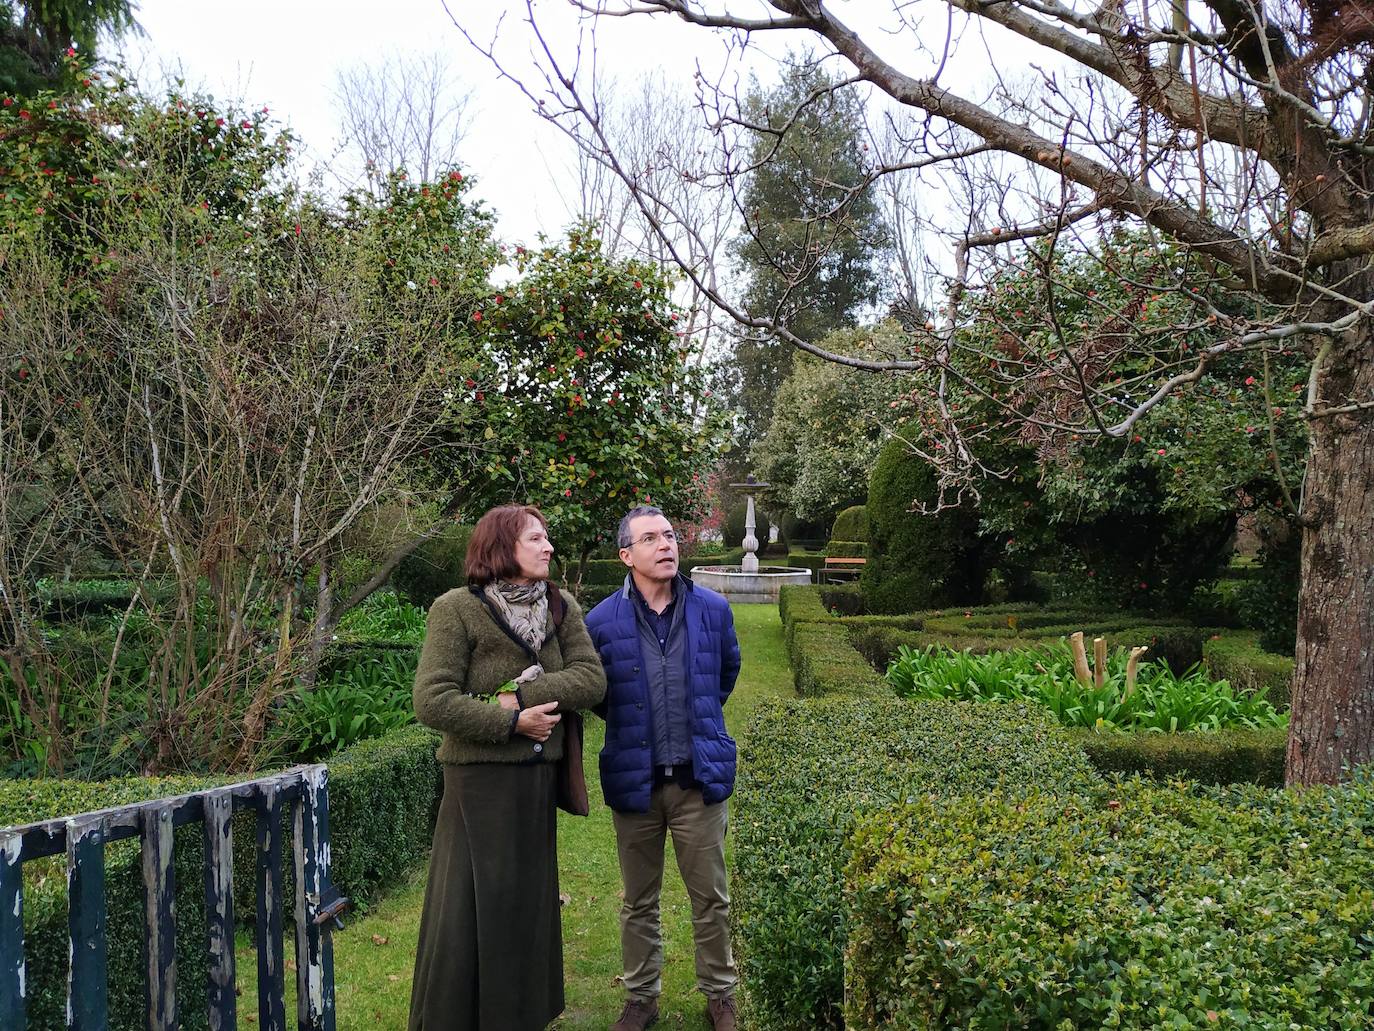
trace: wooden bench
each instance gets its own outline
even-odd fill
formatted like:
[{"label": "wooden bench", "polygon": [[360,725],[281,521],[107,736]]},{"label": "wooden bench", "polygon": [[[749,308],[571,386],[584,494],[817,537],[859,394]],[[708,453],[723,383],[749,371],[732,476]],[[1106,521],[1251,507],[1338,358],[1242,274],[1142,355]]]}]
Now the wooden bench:
[{"label": "wooden bench", "polygon": [[862,571],[862,567],[866,564],[866,559],[862,557],[831,557],[827,556],[821,571],[820,582],[844,582],[858,577]]}]

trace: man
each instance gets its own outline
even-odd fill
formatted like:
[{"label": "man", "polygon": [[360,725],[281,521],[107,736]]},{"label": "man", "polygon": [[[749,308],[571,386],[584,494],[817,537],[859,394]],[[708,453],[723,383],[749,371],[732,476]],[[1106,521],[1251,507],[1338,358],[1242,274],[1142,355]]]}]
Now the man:
[{"label": "man", "polygon": [[659,908],[666,832],[671,832],[676,860],[692,904],[697,982],[707,999],[707,1017],[716,1031],[736,1031],[735,991],[737,976],[730,946],[724,845],[736,760],[735,743],[726,732],[723,709],[741,666],[730,606],[724,598],[678,574],[678,544],[671,523],[657,507],[633,508],[619,523],[619,554],[629,571],[622,589],[596,606],[585,620],[608,677],[607,699],[596,711],[606,719],[606,742],[599,759],[604,798],[612,810],[625,895],[621,913],[623,966],[627,1001],[611,1031],[640,1031],[657,1021],[663,956]]}]

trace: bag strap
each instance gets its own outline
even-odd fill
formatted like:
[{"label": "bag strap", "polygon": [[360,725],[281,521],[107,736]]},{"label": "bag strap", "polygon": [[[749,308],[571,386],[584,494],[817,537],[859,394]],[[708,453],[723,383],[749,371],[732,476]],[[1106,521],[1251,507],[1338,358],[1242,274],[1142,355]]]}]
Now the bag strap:
[{"label": "bag strap", "polygon": [[547,590],[547,598],[554,627],[556,632],[560,629],[566,615],[567,607],[561,592],[555,584],[549,582]]}]

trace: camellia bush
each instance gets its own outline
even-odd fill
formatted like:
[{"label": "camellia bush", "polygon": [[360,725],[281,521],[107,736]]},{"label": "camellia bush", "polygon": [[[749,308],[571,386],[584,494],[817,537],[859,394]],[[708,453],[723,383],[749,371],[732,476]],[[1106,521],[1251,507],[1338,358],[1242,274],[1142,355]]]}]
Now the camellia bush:
[{"label": "camellia bush", "polygon": [[723,412],[713,402],[700,369],[693,365],[678,328],[685,321],[669,299],[669,282],[650,264],[607,257],[591,228],[577,228],[560,244],[515,252],[518,281],[471,316],[485,327],[483,373],[464,382],[462,396],[486,410],[489,429],[469,486],[467,505],[474,515],[492,505],[515,500],[537,504],[549,518],[561,556],[583,566],[599,542],[612,539],[620,517],[634,504],[656,504],[684,519],[703,514],[707,473],[718,459],[727,437]]}]

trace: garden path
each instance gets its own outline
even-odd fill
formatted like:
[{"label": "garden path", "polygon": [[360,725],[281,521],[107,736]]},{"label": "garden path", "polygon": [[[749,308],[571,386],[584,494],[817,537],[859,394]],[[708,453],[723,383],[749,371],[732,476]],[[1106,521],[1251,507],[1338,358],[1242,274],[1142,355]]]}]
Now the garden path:
[{"label": "garden path", "polygon": [[[619,983],[619,876],[610,811],[601,802],[599,786],[591,784],[592,810],[587,819],[559,815],[561,889],[568,898],[563,914],[567,1005],[563,1017],[552,1026],[559,1031],[604,1030],[617,1015],[623,996]],[[405,1027],[426,870],[423,866],[363,915],[355,915],[344,932],[334,934],[338,1031],[388,1031]],[[737,688],[727,708],[727,723],[736,738],[748,724],[752,710],[764,698],[791,696],[793,689],[776,605],[741,605],[734,608],[744,662]],[[663,895],[665,974],[659,1026],[669,1028],[703,1026],[703,1001],[695,990],[689,902],[672,860],[668,860]],[[256,968],[251,948],[239,949],[239,970],[249,973],[238,1008],[242,1016],[256,1013],[251,972]],[[586,751],[594,756],[602,746],[605,726],[594,717],[587,721]]]}]

